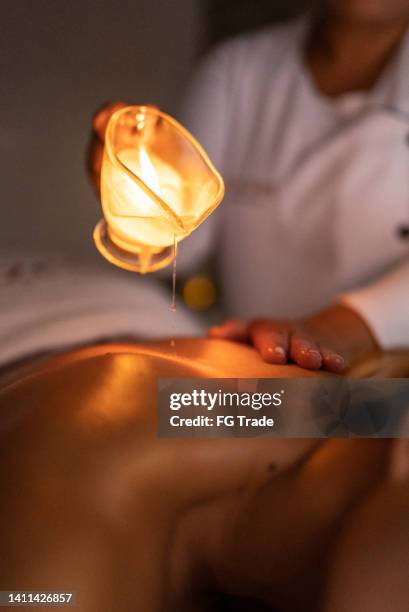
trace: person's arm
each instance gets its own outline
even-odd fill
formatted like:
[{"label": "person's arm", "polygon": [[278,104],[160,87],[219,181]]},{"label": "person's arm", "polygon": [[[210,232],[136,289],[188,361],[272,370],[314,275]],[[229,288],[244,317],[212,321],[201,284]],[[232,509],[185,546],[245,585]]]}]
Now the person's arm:
[{"label": "person's arm", "polygon": [[341,299],[342,303],[355,311],[367,324],[380,347],[385,350],[405,348],[409,348],[409,258],[402,263],[374,282],[362,288],[345,294]]},{"label": "person's arm", "polygon": [[264,361],[274,364],[282,364],[293,362],[304,368],[314,370],[322,369],[335,373],[342,373],[350,365],[378,349],[376,341],[365,321],[350,307],[341,303],[337,303],[327,309],[303,320],[280,320],[266,319],[247,322],[237,321],[226,321],[222,325],[209,329],[209,336],[239,342],[248,342],[257,349]]},{"label": "person's arm", "polygon": [[210,336],[252,343],[258,350],[265,361],[276,363],[285,363],[290,360],[305,368],[312,369],[322,368],[334,372],[342,372],[346,367],[348,362],[353,363],[369,353],[378,349],[387,350],[409,348],[409,260],[407,258],[399,265],[370,284],[341,296],[338,302],[328,309],[302,321],[280,321],[268,320],[247,322],[229,321],[210,330]]}]

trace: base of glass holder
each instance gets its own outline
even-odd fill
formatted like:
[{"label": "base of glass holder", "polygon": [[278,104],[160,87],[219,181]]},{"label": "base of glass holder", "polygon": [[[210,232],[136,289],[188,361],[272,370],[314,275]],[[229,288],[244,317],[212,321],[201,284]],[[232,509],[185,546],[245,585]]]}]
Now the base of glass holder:
[{"label": "base of glass holder", "polygon": [[136,272],[143,274],[159,270],[169,265],[173,260],[175,255],[173,246],[166,247],[157,252],[146,246],[140,246],[140,252],[134,253],[123,249],[117,246],[110,238],[106,221],[102,218],[95,227],[93,235],[94,241],[99,252],[112,264],[126,270]]}]

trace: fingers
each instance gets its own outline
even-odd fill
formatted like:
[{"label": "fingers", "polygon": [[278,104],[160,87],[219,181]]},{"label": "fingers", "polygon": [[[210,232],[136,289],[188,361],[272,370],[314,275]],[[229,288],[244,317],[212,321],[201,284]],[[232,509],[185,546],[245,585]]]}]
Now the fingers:
[{"label": "fingers", "polygon": [[277,323],[261,320],[263,321],[256,321],[250,325],[249,331],[251,341],[260,354],[264,361],[268,363],[280,365],[287,363],[288,359],[289,341],[289,327],[284,323]]},{"label": "fingers", "polygon": [[298,333],[293,333],[290,345],[290,356],[293,361],[301,367],[310,370],[319,370],[322,365],[322,356],[318,347],[318,344],[305,336]]},{"label": "fingers", "polygon": [[105,131],[110,118],[111,118],[112,114],[118,110],[127,106],[124,102],[120,101],[116,101],[107,103],[95,113],[92,122],[93,129],[101,142],[104,142],[105,136]]},{"label": "fingers", "polygon": [[313,370],[318,370],[322,369],[332,373],[339,374],[343,373],[347,367],[347,362],[341,354],[329,348],[322,346],[309,335],[302,331],[294,331],[288,323],[265,320],[257,320],[248,324],[242,321],[234,320],[229,320],[218,326],[211,327],[208,333],[210,337],[229,340],[243,343],[250,342],[256,349],[265,362],[277,365],[283,365],[291,361],[304,369]]},{"label": "fingers", "polygon": [[209,337],[213,338],[230,340],[237,342],[246,343],[248,340],[248,326],[245,322],[237,320],[227,320],[220,325],[209,328],[208,333]]},{"label": "fingers", "polygon": [[100,186],[100,179],[103,155],[104,151],[104,146],[98,138],[94,135],[90,140],[88,146],[86,154],[86,164],[88,175],[94,187],[95,191],[99,194]]},{"label": "fingers", "polygon": [[114,112],[127,105],[122,102],[113,102],[106,104],[100,109],[95,114],[92,121],[93,132],[89,141],[86,153],[86,163],[88,174],[97,194],[99,194],[100,186],[100,178],[104,146],[105,130],[110,118]]},{"label": "fingers", "polygon": [[291,338],[290,357],[297,365],[306,369],[313,370],[323,369],[329,372],[339,374],[344,372],[347,367],[347,363],[343,356],[332,349],[320,346],[320,344],[309,337],[298,333],[294,333]]},{"label": "fingers", "polygon": [[327,348],[321,347],[322,363],[322,368],[329,372],[340,374],[344,372],[347,368],[347,362],[345,358],[340,354],[332,350]]}]

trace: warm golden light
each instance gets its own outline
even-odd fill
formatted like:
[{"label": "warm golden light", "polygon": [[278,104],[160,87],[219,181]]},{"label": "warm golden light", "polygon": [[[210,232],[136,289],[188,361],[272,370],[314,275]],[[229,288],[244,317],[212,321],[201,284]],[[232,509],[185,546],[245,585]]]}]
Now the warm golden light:
[{"label": "warm golden light", "polygon": [[101,179],[101,198],[105,220],[97,225],[94,236],[98,248],[107,259],[118,266],[143,273],[159,269],[169,264],[174,256],[175,245],[191,233],[219,205],[224,193],[223,181],[204,151],[191,134],[173,119],[155,108],[146,106],[134,106],[119,110],[112,116],[106,131],[106,140]]},{"label": "warm golden light", "polygon": [[157,196],[162,197],[162,194],[159,180],[157,174],[153,165],[143,146],[139,150],[139,162],[141,173],[141,177],[147,185]]}]

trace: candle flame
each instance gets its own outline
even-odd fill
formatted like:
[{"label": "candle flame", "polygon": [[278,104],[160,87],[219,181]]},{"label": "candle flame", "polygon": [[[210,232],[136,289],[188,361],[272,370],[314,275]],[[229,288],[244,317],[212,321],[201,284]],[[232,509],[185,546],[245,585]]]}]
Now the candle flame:
[{"label": "candle flame", "polygon": [[149,156],[143,147],[141,147],[139,153],[139,162],[141,173],[141,178],[145,183],[158,197],[162,198],[162,194],[159,179],[153,164]]}]

